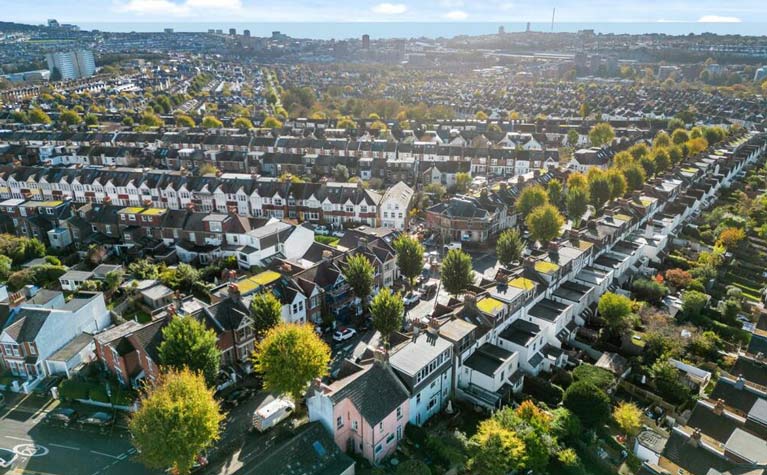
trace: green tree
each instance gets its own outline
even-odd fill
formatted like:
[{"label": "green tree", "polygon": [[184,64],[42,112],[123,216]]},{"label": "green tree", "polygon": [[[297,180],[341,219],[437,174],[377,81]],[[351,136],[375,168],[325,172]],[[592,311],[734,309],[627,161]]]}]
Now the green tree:
[{"label": "green tree", "polygon": [[200,272],[189,264],[183,263],[179,263],[176,268],[169,268],[160,274],[159,279],[166,285],[177,290],[190,291],[194,283],[200,280]]},{"label": "green tree", "polygon": [[195,123],[194,119],[190,116],[186,114],[177,114],[175,117],[176,126],[181,127],[195,127]]},{"label": "green tree", "polygon": [[610,185],[610,198],[613,199],[618,198],[624,195],[626,191],[627,186],[625,177],[621,171],[617,169],[609,169],[606,175]]},{"label": "green tree", "polygon": [[261,125],[265,128],[279,129],[283,127],[283,123],[278,119],[272,116],[266,117]]},{"label": "green tree", "polygon": [[468,190],[472,180],[470,173],[461,172],[457,172],[455,178],[455,186],[456,192],[460,193],[464,193]]},{"label": "green tree", "polygon": [[566,207],[567,215],[573,223],[575,227],[577,227],[583,215],[588,210],[588,198],[586,190],[583,188],[577,187],[575,188],[569,188],[566,197]]},{"label": "green tree", "polygon": [[203,128],[209,129],[214,128],[219,128],[223,127],[223,123],[219,119],[212,115],[206,115],[203,119],[201,124]]},{"label": "green tree", "polygon": [[106,291],[110,292],[114,292],[123,282],[124,278],[124,274],[122,270],[117,270],[109,272],[105,275],[104,286]]},{"label": "green tree", "polygon": [[549,182],[547,186],[547,190],[548,198],[549,202],[555,206],[559,207],[561,205],[563,197],[563,186],[561,181],[553,177]]},{"label": "green tree", "polygon": [[498,238],[496,245],[496,253],[501,264],[506,267],[510,267],[514,261],[519,261],[524,250],[524,245],[519,232],[515,227],[502,232]]},{"label": "green tree", "polygon": [[548,204],[535,208],[527,217],[525,221],[527,227],[533,240],[538,241],[542,243],[546,243],[552,240],[560,234],[560,229],[564,223],[564,219],[556,207]]},{"label": "green tree", "polygon": [[471,456],[468,463],[471,473],[486,475],[505,475],[510,472],[524,468],[523,462],[526,448],[524,441],[514,431],[504,427],[501,423],[494,418],[490,418],[481,422],[476,434],[471,439],[469,443],[469,449]]},{"label": "green tree", "polygon": [[233,126],[241,130],[248,130],[254,128],[253,124],[251,120],[245,117],[238,117],[233,121]]},{"label": "green tree", "polygon": [[383,342],[388,346],[391,334],[396,331],[402,328],[405,310],[403,301],[399,294],[392,294],[389,288],[384,287],[373,299],[370,306],[370,311],[373,325],[376,330],[380,332]]},{"label": "green tree", "polygon": [[146,127],[160,127],[164,125],[164,121],[154,112],[146,111],[141,115],[140,120],[140,124]]},{"label": "green tree", "polygon": [[272,292],[261,292],[254,296],[251,301],[249,309],[253,320],[253,328],[256,338],[262,338],[270,329],[275,327],[282,322],[282,304]]},{"label": "green tree", "polygon": [[415,281],[422,272],[424,267],[424,248],[417,239],[406,234],[403,234],[393,241],[393,246],[397,254],[397,265],[401,274],[407,278],[411,287],[415,286]]},{"label": "green tree", "polygon": [[591,142],[594,146],[600,147],[607,144],[611,143],[615,136],[614,130],[609,123],[598,123],[591,128],[589,132],[589,138]]},{"label": "green tree", "polygon": [[441,275],[442,284],[448,293],[456,296],[461,293],[473,283],[473,274],[471,257],[460,249],[451,249],[447,254],[442,264]]},{"label": "green tree", "polygon": [[0,281],[5,282],[11,274],[13,262],[11,258],[4,255],[0,255]]},{"label": "green tree", "polygon": [[44,112],[41,108],[37,107],[29,111],[28,115],[28,119],[31,123],[36,124],[44,124],[46,125],[51,123],[52,121],[48,114]]},{"label": "green tree", "polygon": [[668,150],[662,148],[660,149],[653,149],[653,159],[655,166],[656,172],[660,173],[665,171],[669,169],[671,165],[671,159]]},{"label": "green tree", "polygon": [[93,113],[89,113],[85,115],[84,119],[86,126],[94,126],[98,125],[99,121],[99,119],[97,115]]},{"label": "green tree", "polygon": [[256,370],[263,375],[264,386],[266,390],[279,394],[289,394],[296,402],[300,400],[309,383],[316,378],[321,378],[327,374],[330,361],[330,349],[315,332],[312,325],[282,323],[268,331],[264,339],[258,343],[254,356]]},{"label": "green tree", "polygon": [[610,181],[605,172],[595,172],[589,174],[588,180],[589,186],[589,199],[591,204],[595,209],[598,214],[600,211],[610,198],[611,194]]},{"label": "green tree", "polygon": [[664,131],[659,131],[656,135],[653,141],[653,148],[665,148],[671,146],[672,142],[670,136]]},{"label": "green tree", "polygon": [[74,126],[80,124],[82,121],[82,119],[78,113],[72,110],[65,110],[60,113],[59,117],[59,121],[66,126]]},{"label": "green tree", "polygon": [[444,186],[438,183],[432,183],[424,186],[424,192],[432,196],[435,201],[441,201],[446,194],[446,190]]},{"label": "green tree", "polygon": [[598,310],[600,315],[606,323],[607,328],[617,334],[631,326],[632,304],[630,299],[624,296],[610,292],[606,292],[600,298],[598,305]]},{"label": "green tree", "polygon": [[688,318],[699,315],[705,307],[709,299],[708,295],[702,292],[695,290],[686,290],[682,296],[682,311]]},{"label": "green tree", "polygon": [[335,180],[341,182],[348,182],[350,174],[349,173],[348,167],[342,164],[337,164],[333,170],[333,175]]},{"label": "green tree", "polygon": [[638,164],[631,164],[622,170],[626,181],[626,187],[628,191],[641,190],[646,179],[646,173],[643,167]]},{"label": "green tree", "polygon": [[146,259],[140,259],[129,264],[128,269],[137,279],[147,280],[148,279],[158,279],[160,274],[159,271],[159,267]]},{"label": "green tree", "polygon": [[642,414],[640,409],[634,403],[628,402],[622,402],[614,408],[612,415],[616,423],[627,436],[632,437],[638,434],[642,426]]},{"label": "green tree", "polygon": [[648,146],[644,143],[638,143],[631,146],[627,151],[631,155],[635,161],[639,161],[641,159],[645,157],[650,157],[650,150]]},{"label": "green tree", "polygon": [[671,137],[674,144],[679,145],[684,143],[690,140],[689,134],[686,129],[680,128],[675,130],[674,130]]},{"label": "green tree", "polygon": [[543,205],[548,204],[548,192],[540,185],[534,185],[526,188],[522,191],[516,203],[516,208],[524,220],[533,209]]},{"label": "green tree", "polygon": [[578,131],[574,129],[570,129],[567,133],[567,145],[573,147],[577,145],[579,139],[579,135]]},{"label": "green tree", "polygon": [[567,186],[568,190],[575,188],[580,188],[587,191],[588,186],[588,182],[587,177],[583,174],[579,172],[573,172],[568,175],[567,181]]},{"label": "green tree", "polygon": [[219,424],[224,418],[211,390],[207,388],[201,375],[195,374],[188,370],[173,370],[161,375],[156,384],[146,386],[137,411],[130,419],[129,427],[132,442],[138,450],[140,459],[150,468],[163,470],[169,467],[181,475],[186,475],[190,473],[196,458],[219,438]]},{"label": "green tree", "polygon": [[360,301],[360,305],[364,308],[366,304],[373,287],[375,270],[373,266],[365,255],[359,253],[349,257],[342,271],[344,278],[351,288],[354,294]]},{"label": "green tree", "polygon": [[396,475],[432,475],[432,472],[428,464],[419,460],[415,459],[410,459],[405,461],[398,465],[396,471]]},{"label": "green tree", "polygon": [[564,407],[569,410],[578,417],[584,428],[591,429],[597,429],[606,423],[610,417],[610,400],[606,393],[601,389],[590,383],[580,381],[576,381],[568,387],[564,394],[563,403]]},{"label": "green tree", "polygon": [[220,367],[221,353],[217,346],[218,338],[215,332],[206,328],[204,324],[192,317],[182,317],[176,316],[162,329],[163,339],[158,348],[159,361],[161,365],[178,370],[185,368],[197,373],[201,373],[209,386],[213,384]]}]

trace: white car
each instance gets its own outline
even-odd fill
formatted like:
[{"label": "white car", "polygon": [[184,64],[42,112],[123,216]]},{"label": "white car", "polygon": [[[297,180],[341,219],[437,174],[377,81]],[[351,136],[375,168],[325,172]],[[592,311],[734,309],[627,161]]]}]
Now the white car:
[{"label": "white car", "polygon": [[342,238],[345,234],[345,232],[341,230],[336,230],[331,233],[334,237]]},{"label": "white car", "polygon": [[319,225],[321,226],[316,226],[314,230],[315,234],[320,235],[326,236],[330,234],[330,233],[329,229],[325,226]]},{"label": "white car", "polygon": [[415,291],[408,293],[403,299],[403,303],[408,307],[414,305],[418,303],[421,297],[421,293],[416,291]]},{"label": "white car", "polygon": [[342,328],[333,333],[333,341],[339,342],[347,340],[354,337],[357,333],[355,329],[351,328]]},{"label": "white car", "polygon": [[13,467],[18,458],[19,457],[17,453],[10,449],[0,448],[0,467],[5,469]]}]

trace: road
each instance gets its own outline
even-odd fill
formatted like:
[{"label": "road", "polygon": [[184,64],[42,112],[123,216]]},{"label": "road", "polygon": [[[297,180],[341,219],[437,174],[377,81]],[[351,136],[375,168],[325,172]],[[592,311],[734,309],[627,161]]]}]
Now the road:
[{"label": "road", "polygon": [[159,473],[147,469],[137,461],[126,430],[115,429],[101,433],[97,430],[71,428],[49,425],[43,422],[46,412],[42,409],[34,413],[12,407],[5,407],[0,410],[0,446],[16,451],[20,456],[16,467],[5,473],[16,475],[130,475],[155,474]]}]

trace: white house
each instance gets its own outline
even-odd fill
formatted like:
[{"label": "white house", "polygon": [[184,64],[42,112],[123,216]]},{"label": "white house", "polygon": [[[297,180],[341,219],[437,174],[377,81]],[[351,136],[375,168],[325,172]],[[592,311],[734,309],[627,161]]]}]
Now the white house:
[{"label": "white house", "polygon": [[408,219],[408,213],[414,192],[414,190],[404,183],[400,181],[385,192],[383,196],[379,207],[381,226],[389,228],[393,228],[401,231],[407,227]]}]

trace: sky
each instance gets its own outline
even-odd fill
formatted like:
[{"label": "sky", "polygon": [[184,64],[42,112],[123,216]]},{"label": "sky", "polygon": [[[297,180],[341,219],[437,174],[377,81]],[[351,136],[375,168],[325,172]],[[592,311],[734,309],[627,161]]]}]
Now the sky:
[{"label": "sky", "polygon": [[1,20],[41,24],[48,18],[55,18],[62,22],[108,23],[113,22],[205,22],[218,21],[241,22],[433,22],[546,22],[551,20],[552,9],[556,8],[556,22],[699,22],[710,23],[767,22],[767,9],[763,0],[468,0],[185,0],[3,0]]}]

